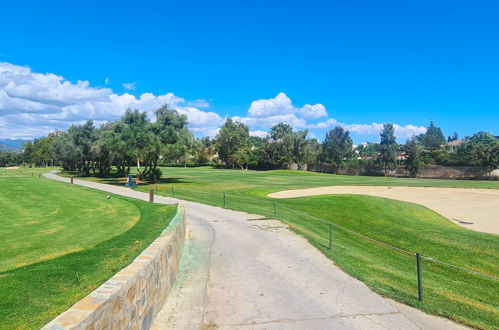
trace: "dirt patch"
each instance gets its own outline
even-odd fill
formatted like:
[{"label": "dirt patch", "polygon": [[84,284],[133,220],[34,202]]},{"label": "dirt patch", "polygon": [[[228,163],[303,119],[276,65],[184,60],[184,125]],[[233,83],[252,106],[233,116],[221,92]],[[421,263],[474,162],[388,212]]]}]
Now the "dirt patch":
[{"label": "dirt patch", "polygon": [[219,325],[213,322],[210,322],[208,323],[203,326],[203,330],[215,330],[219,328]]},{"label": "dirt patch", "polygon": [[329,186],[315,188],[283,191],[269,194],[268,196],[274,198],[291,198],[309,196],[336,194],[354,194],[375,196],[415,203],[425,206],[437,212],[460,226],[477,231],[499,234],[499,190],[487,189],[450,188],[416,187],[364,186]]}]

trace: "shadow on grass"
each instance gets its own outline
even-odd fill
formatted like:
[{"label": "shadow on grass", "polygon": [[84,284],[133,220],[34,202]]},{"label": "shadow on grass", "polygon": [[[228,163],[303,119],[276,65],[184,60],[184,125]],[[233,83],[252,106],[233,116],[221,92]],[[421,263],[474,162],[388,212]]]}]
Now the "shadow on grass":
[{"label": "shadow on grass", "polygon": [[[140,180],[139,185],[144,185],[165,184],[192,183],[192,181],[188,181],[184,180],[181,178],[163,178],[159,180],[158,179],[158,183],[146,180]],[[118,178],[99,178],[98,182],[101,183],[115,185],[123,186],[126,182],[126,178],[120,177]]]},{"label": "shadow on grass", "polygon": [[[96,174],[92,174],[92,172],[90,176],[83,176],[79,171],[72,171],[64,170],[59,175],[66,177],[73,177],[76,179],[89,179],[100,183],[113,185],[117,186],[121,186],[125,185],[126,181],[126,177],[121,176],[119,173],[114,172],[109,174],[105,176],[101,176]],[[158,182],[154,182],[146,180],[140,180],[141,185],[166,184],[184,184],[193,183],[193,181],[188,181],[182,178],[174,177],[170,177],[166,178],[159,178]]]}]

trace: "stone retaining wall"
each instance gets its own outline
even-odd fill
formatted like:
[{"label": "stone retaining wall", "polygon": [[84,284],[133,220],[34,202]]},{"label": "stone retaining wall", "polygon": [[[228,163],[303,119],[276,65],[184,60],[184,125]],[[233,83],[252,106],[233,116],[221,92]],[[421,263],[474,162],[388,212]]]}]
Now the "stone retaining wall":
[{"label": "stone retaining wall", "polygon": [[128,266],[119,272],[101,286],[60,315],[44,327],[45,330],[82,329],[94,330],[103,329],[148,329],[155,315],[159,311],[173,286],[178,272],[180,259],[185,239],[186,225],[184,208],[179,205],[177,213],[168,226],[154,242]]}]

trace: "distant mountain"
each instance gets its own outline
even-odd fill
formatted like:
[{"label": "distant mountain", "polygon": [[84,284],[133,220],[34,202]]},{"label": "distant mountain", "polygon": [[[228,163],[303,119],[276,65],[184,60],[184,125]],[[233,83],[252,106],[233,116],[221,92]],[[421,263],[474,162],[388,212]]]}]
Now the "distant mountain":
[{"label": "distant mountain", "polygon": [[21,152],[23,144],[29,141],[30,140],[12,139],[6,139],[4,140],[0,140],[0,151],[6,151]]}]

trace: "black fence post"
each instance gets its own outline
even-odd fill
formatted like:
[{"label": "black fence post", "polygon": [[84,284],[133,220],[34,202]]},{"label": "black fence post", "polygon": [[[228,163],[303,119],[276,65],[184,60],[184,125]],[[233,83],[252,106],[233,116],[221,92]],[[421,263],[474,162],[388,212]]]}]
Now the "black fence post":
[{"label": "black fence post", "polygon": [[149,201],[150,203],[154,203],[154,189],[150,189],[149,196]]},{"label": "black fence post", "polygon": [[332,249],[333,237],[333,224],[331,223],[329,223],[329,247],[330,251]]},{"label": "black fence post", "polygon": [[423,301],[423,293],[422,280],[421,261],[421,255],[418,253],[416,253],[417,272],[418,286],[418,299],[419,301]]},{"label": "black fence post", "polygon": [[274,218],[275,216],[276,218],[276,204],[274,200],[273,205]]},{"label": "black fence post", "polygon": [[175,196],[174,192],[174,188],[175,187],[171,186],[171,191],[173,199]]},{"label": "black fence post", "polygon": [[74,184],[74,179],[71,175],[70,182],[70,184]]},{"label": "black fence post", "polygon": [[226,205],[226,193],[224,193],[223,196],[223,206],[225,209]]}]

